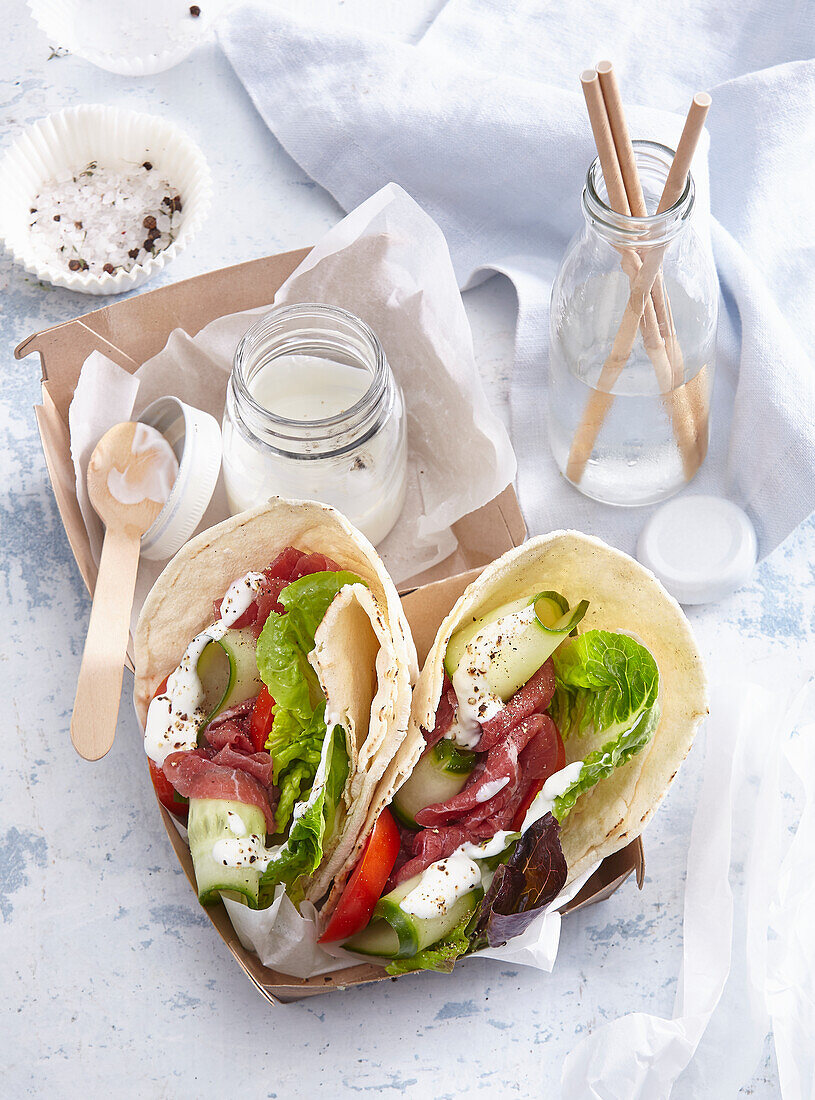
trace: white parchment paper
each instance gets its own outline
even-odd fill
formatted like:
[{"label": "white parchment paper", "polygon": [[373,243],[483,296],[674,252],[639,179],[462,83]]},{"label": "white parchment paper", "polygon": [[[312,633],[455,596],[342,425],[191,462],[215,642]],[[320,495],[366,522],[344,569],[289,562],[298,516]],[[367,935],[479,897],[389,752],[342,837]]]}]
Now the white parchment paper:
[{"label": "white parchment paper", "polygon": [[[308,903],[303,903],[300,914],[280,887],[271,906],[267,909],[254,911],[237,902],[224,899],[224,903],[243,946],[257,954],[263,964],[299,978],[305,978],[341,970],[360,963],[373,961],[369,957],[350,953],[335,945],[329,945],[325,951],[317,942],[319,931],[314,907]],[[539,917],[520,935],[502,947],[488,948],[476,953],[480,956],[546,971],[552,971],[558,951],[561,920],[560,910],[577,894],[596,868],[597,863],[578,879],[568,885]]]},{"label": "white parchment paper", "polygon": [[[302,301],[322,302],[346,308],[366,321],[379,337],[394,374],[404,392],[408,424],[408,491],[400,520],[378,549],[397,584],[447,558],[457,545],[450,525],[496,496],[515,476],[515,459],[506,429],[487,402],[474,358],[471,333],[443,235],[429,216],[400,188],[391,183],[343,219],[323,238],[275,295],[274,305]],[[235,347],[244,333],[269,306],[217,318],[193,337],[178,328],[171,334],[163,350],[130,375],[96,352],[86,360],[69,414],[72,447],[77,475],[77,493],[96,560],[101,549],[102,527],[86,498],[85,480],[90,453],[106,429],[134,416],[157,398],[169,393],[221,419]],[[134,622],[145,596],[164,563],[141,562],[134,606]],[[198,530],[218,522],[228,514],[221,482]]]},{"label": "white parchment paper", "polygon": [[[760,682],[728,680],[725,670],[711,669],[711,714],[706,726],[704,779],[692,829],[686,876],[683,959],[672,1020],[634,1012],[596,1030],[568,1055],[562,1074],[563,1100],[662,1100],[667,1097],[734,1096],[757,1067],[765,1036],[772,1026],[784,1100],[815,1096],[815,879],[812,874],[815,837],[815,680],[791,694],[781,687],[787,677],[769,664],[754,671]],[[739,1019],[738,1035],[732,1033],[732,1020]]]},{"label": "white parchment paper", "polygon": [[[489,501],[514,478],[515,459],[505,426],[489,407],[476,367],[470,330],[444,238],[437,226],[401,188],[390,184],[366,201],[331,230],[278,291],[273,304],[309,301],[342,306],[364,319],[379,337],[395,376],[403,390],[408,420],[408,486],[406,503],[397,525],[379,549],[396,584],[447,558],[456,546],[451,524]],[[269,307],[219,317],[193,337],[177,328],[161,352],[143,364],[132,376],[95,351],[86,361],[68,414],[78,498],[95,559],[99,559],[104,531],[89,502],[85,485],[88,463],[94,446],[110,426],[133,417],[158,397],[170,394],[221,419],[234,352],[242,335]],[[235,903],[226,903],[238,935],[269,966],[302,978],[356,964],[356,960],[331,958],[317,944],[313,909],[302,916],[282,894],[269,909],[255,913]],[[133,627],[146,595],[165,563],[141,561],[132,614]],[[221,480],[198,530],[211,526],[228,514]],[[558,934],[546,921],[545,948],[529,947],[549,960]]]}]

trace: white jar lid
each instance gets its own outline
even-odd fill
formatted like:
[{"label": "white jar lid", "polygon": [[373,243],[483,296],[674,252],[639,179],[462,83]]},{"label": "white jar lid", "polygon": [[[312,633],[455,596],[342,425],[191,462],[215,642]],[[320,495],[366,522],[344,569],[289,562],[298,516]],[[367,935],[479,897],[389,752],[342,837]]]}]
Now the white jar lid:
[{"label": "white jar lid", "polygon": [[167,439],[179,462],[178,475],[167,500],[155,521],[141,539],[141,556],[151,560],[166,560],[173,556],[189,539],[199,524],[214,493],[221,466],[221,432],[217,420],[208,413],[181,402],[177,397],[168,396],[160,398],[147,407],[139,416],[140,421],[155,428]]},{"label": "white jar lid", "polygon": [[726,499],[702,495],[680,496],[660,507],[644,526],[638,542],[637,556],[641,563],[653,571],[671,595],[684,604],[700,604],[716,601],[734,592],[750,579],[757,561],[757,539],[752,523],[743,510]]}]

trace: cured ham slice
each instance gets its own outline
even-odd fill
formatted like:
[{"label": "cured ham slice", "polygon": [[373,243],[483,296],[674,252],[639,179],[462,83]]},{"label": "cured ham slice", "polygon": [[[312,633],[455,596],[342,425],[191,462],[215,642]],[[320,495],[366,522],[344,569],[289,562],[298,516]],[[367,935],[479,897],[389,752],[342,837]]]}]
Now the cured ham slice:
[{"label": "cured ham slice", "polygon": [[542,714],[548,706],[554,694],[556,684],[554,664],[550,657],[524,686],[520,688],[501,710],[492,718],[482,724],[482,735],[476,747],[479,752],[488,751],[501,740],[510,729],[532,714]]},{"label": "cured ham slice", "polygon": [[203,741],[216,752],[229,747],[241,753],[251,755],[256,751],[250,735],[250,726],[252,713],[257,697],[252,697],[226,710],[214,718],[203,730]]},{"label": "cured ham slice", "polygon": [[[561,744],[556,725],[548,715],[537,713],[519,717],[531,699],[544,700],[548,689],[542,676],[522,704],[514,711],[517,722],[508,728],[476,765],[464,789],[451,799],[422,809],[416,815],[416,822],[424,828],[412,838],[403,836],[403,848],[388,885],[389,889],[420,873],[432,864],[450,855],[465,842],[477,843],[492,837],[500,830],[516,831],[515,818],[526,806],[545,780],[558,769]],[[507,782],[490,797],[483,798],[486,785],[506,777]],[[446,714],[450,701],[443,692],[437,717]]]},{"label": "cured ham slice", "polygon": [[213,729],[208,729],[206,733],[206,739],[211,748],[217,752],[228,747],[249,754],[255,752],[254,747],[250,739],[241,727],[235,721],[229,721]]},{"label": "cured ham slice", "polygon": [[459,825],[424,830],[415,836],[412,843],[413,857],[401,865],[391,878],[391,888],[421,872],[435,862],[453,854],[461,845],[474,839],[467,829]]},{"label": "cured ham slice", "polygon": [[256,778],[244,770],[222,766],[209,758],[205,751],[195,750],[170,754],[166,759],[163,766],[164,774],[179,794],[190,799],[216,799],[236,802],[255,806],[263,812],[268,830],[273,833],[275,827],[274,820],[267,792]]},{"label": "cured ham slice", "polygon": [[243,753],[237,751],[230,745],[226,745],[212,757],[212,763],[222,766],[242,771],[252,776],[266,788],[272,785],[273,762],[271,756],[267,752]]},{"label": "cured ham slice", "polygon": [[[242,628],[251,625],[256,636],[260,634],[270,613],[274,611],[282,615],[286,609],[278,602],[282,590],[292,582],[304,576],[323,571],[340,571],[340,566],[324,554],[318,553],[305,553],[294,547],[288,547],[280,552],[268,568],[264,571],[265,581],[254,600],[236,622],[232,624],[232,628]],[[220,618],[221,599],[214,602],[214,613],[216,619]]]},{"label": "cured ham slice", "polygon": [[447,734],[453,723],[458,706],[455,691],[449,678],[445,675],[442,689],[442,693],[436,714],[435,723],[432,731],[422,730],[427,747],[431,748]]},{"label": "cured ham slice", "polygon": [[[518,757],[528,743],[541,732],[545,724],[545,716],[537,714],[529,716],[508,731],[505,737],[490,750],[485,759],[476,765],[466,786],[456,795],[447,801],[426,807],[415,815],[416,823],[424,827],[444,825],[459,821],[470,826],[490,817],[496,807],[502,806],[514,792],[519,778]],[[484,798],[483,791],[486,786],[506,778],[508,782],[492,797]]]},{"label": "cured ham slice", "polygon": [[[277,800],[277,792],[273,785],[273,759],[267,752],[256,752],[249,736],[249,725],[255,700],[249,699],[225,711],[210,722],[204,731],[204,744],[198,749],[171,754],[165,761],[164,774],[180,795],[195,798],[234,798],[263,808],[270,829],[274,827],[270,812]],[[248,785],[235,776],[243,776],[250,781]],[[234,792],[236,783],[242,794],[228,793]],[[206,780],[198,780],[198,776],[208,776]],[[191,783],[194,779],[193,790],[190,794]]]}]

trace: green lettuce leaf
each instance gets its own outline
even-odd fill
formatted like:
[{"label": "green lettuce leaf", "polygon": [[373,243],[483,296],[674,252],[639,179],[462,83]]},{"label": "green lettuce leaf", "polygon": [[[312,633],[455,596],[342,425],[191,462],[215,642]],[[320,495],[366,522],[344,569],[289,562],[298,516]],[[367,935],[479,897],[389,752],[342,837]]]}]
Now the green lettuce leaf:
[{"label": "green lettuce leaf", "polygon": [[342,795],[348,775],[349,765],[343,728],[337,724],[331,732],[326,734],[323,746],[322,782],[315,785],[302,813],[294,820],[287,839],[277,857],[269,864],[260,881],[263,894],[267,897],[277,884],[283,883],[289,888],[288,895],[296,905],[303,895],[293,884],[304,876],[312,875],[321,862],[324,844],[333,832]]},{"label": "green lettuce leaf", "polygon": [[553,814],[561,822],[574,805],[578,797],[642,750],[652,738],[659,720],[659,672],[653,657],[643,645],[627,635],[592,629],[564,643],[553,655],[556,677],[556,689],[549,711],[565,741],[577,737],[597,746],[585,755],[579,777],[554,803]]},{"label": "green lettuce leaf", "polygon": [[606,740],[635,725],[643,714],[656,704],[659,687],[659,673],[654,659],[644,646],[627,635],[598,630],[591,630],[563,643],[553,655],[557,686],[549,711],[565,740],[575,735]]},{"label": "green lettuce leaf", "polygon": [[559,797],[555,800],[552,813],[558,821],[562,822],[574,805],[578,797],[628,761],[648,744],[652,738],[659,720],[659,708],[656,704],[652,709],[646,711],[632,729],[622,732],[616,740],[610,741],[600,749],[592,752],[585,757],[578,779]]},{"label": "green lettuce leaf", "polygon": [[283,589],[279,598],[286,611],[285,615],[271,612],[258,639],[256,655],[259,674],[274,700],[273,722],[266,746],[274,761],[274,781],[279,787],[280,797],[275,817],[278,831],[283,832],[289,822],[294,804],[306,796],[313,782],[326,732],[324,717],[325,703],[316,674],[309,663],[308,655],[314,647],[315,633],[333,599],[346,584],[365,583],[350,571],[315,573],[298,579]]}]

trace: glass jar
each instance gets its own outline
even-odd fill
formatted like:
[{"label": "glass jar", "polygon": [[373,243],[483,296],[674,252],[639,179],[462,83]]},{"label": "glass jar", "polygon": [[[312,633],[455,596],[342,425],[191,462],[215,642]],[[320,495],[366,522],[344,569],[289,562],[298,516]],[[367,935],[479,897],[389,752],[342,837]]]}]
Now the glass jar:
[{"label": "glass jar", "polygon": [[273,495],[316,500],[335,506],[376,545],[391,530],[405,504],[407,446],[403,397],[376,336],[363,321],[343,309],[320,304],[303,303],[275,308],[250,328],[237,346],[227,394],[223,425],[223,471],[229,507],[233,514],[258,505]]},{"label": "glass jar", "polygon": [[[552,291],[550,318],[550,355],[549,436],[554,457],[563,475],[586,496],[616,505],[642,505],[672,496],[696,474],[707,452],[717,322],[718,284],[709,244],[696,233],[692,219],[696,194],[691,176],[677,202],[664,212],[640,218],[621,215],[611,209],[598,159],[590,166],[581,200],[585,224],[572,240],[561,263]],[[648,211],[655,211],[674,155],[672,150],[655,142],[636,141],[633,148]]]}]

